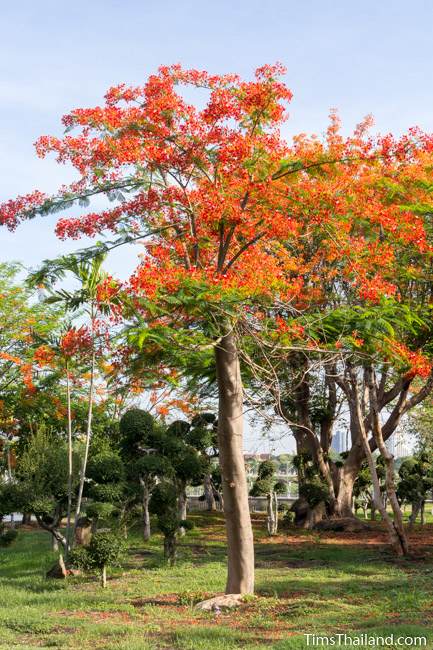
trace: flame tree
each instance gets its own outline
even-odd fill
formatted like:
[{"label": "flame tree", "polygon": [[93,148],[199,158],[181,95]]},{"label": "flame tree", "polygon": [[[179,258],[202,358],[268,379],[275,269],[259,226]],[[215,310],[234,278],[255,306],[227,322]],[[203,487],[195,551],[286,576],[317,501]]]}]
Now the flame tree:
[{"label": "flame tree", "polygon": [[[300,135],[291,145],[282,138],[280,129],[291,92],[278,78],[284,71],[280,65],[258,68],[252,81],[244,81],[235,75],[213,75],[176,66],[161,68],[140,87],[115,86],[107,92],[103,106],[74,110],[63,119],[67,133],[61,138],[43,136],[36,145],[39,156],[54,151],[60,163],[71,163],[79,173],[78,181],[51,198],[38,191],[7,202],[0,207],[0,221],[12,229],[22,219],[70,208],[77,201],[84,205],[94,195],[103,194],[116,203],[104,210],[60,218],[55,231],[62,238],[112,231],[118,236],[112,247],[133,240],[142,240],[142,260],[125,288],[136,318],[141,319],[141,343],[163,346],[166,337],[194,350],[207,346],[213,348],[219,397],[218,433],[227,533],[228,565],[227,593],[249,593],[254,587],[254,555],[242,445],[243,423],[243,391],[239,357],[240,343],[234,329],[240,321],[259,318],[283,305],[286,310],[306,310],[321,303],[330,261],[343,260],[338,270],[358,293],[387,292],[386,261],[366,238],[361,224],[373,225],[394,237],[398,233],[413,247],[423,248],[423,226],[410,209],[403,210],[395,196],[389,200],[380,183],[383,178],[405,166],[413,170],[413,178],[431,159],[432,139],[415,130],[400,139],[368,137],[364,123],[349,138],[340,137],[333,118],[325,142]],[[311,232],[318,238],[313,257],[299,257],[292,244]],[[188,103],[183,87],[193,87],[196,104]]]}]

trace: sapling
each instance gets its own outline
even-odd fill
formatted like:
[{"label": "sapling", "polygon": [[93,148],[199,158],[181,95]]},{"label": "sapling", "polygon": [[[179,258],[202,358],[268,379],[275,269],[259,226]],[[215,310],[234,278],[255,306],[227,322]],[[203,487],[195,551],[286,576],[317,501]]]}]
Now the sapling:
[{"label": "sapling", "polygon": [[80,554],[73,558],[75,563],[88,570],[94,568],[100,570],[101,580],[101,586],[105,589],[107,582],[107,568],[119,563],[121,557],[124,551],[124,542],[120,537],[112,533],[106,532],[97,532],[92,537],[90,544],[84,551],[80,549]]}]

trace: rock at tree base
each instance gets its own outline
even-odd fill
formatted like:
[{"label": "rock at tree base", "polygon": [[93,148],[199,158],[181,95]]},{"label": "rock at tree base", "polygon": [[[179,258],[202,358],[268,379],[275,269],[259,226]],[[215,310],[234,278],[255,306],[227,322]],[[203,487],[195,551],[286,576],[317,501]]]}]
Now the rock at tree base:
[{"label": "rock at tree base", "polygon": [[88,517],[83,517],[78,520],[75,532],[75,541],[78,546],[89,546],[92,536],[92,522]]},{"label": "rock at tree base", "polygon": [[291,509],[295,514],[294,524],[302,528],[311,529],[317,526],[326,515],[326,505],[322,502],[313,507],[311,507],[305,497],[301,496],[295,502],[292,506]]},{"label": "rock at tree base", "polygon": [[58,559],[52,567],[48,570],[46,574],[46,578],[60,579],[64,579],[69,576],[76,576],[81,575],[81,570],[73,568],[67,568],[62,555],[60,555]]},{"label": "rock at tree base", "polygon": [[344,517],[346,518],[324,519],[315,524],[315,530],[341,532],[358,532],[370,529],[369,524],[353,517]]},{"label": "rock at tree base", "polygon": [[205,611],[218,611],[221,609],[230,609],[238,607],[242,604],[243,594],[223,594],[201,602],[196,605],[196,608]]},{"label": "rock at tree base", "polygon": [[63,557],[61,554],[58,559],[54,565],[47,571],[46,576],[47,578],[64,579],[68,576],[68,571],[66,568]]}]

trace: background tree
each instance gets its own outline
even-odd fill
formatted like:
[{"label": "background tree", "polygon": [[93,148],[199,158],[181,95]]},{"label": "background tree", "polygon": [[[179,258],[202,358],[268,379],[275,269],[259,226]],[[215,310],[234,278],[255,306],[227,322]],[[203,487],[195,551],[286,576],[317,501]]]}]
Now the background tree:
[{"label": "background tree", "polygon": [[[102,252],[88,260],[81,260],[73,256],[65,256],[55,261],[46,261],[42,267],[31,276],[30,280],[33,284],[42,285],[50,290],[50,294],[46,301],[50,303],[62,303],[66,310],[75,311],[82,309],[88,318],[89,377],[87,411],[86,437],[74,523],[75,528],[79,517],[84,487],[92,429],[92,422],[94,401],[98,327],[101,325],[96,320],[100,310],[100,304],[98,300],[98,289],[107,278],[107,274],[101,269],[105,256]],[[52,289],[53,285],[60,279],[64,278],[67,273],[71,274],[74,280],[79,283],[78,289],[72,292],[65,289]]]},{"label": "background tree", "polygon": [[204,496],[207,506],[208,511],[216,511],[216,489],[212,477],[212,472],[215,465],[215,461],[218,457],[217,420],[215,414],[208,412],[203,412],[194,416],[191,421],[191,427],[188,432],[187,437],[187,442],[199,452],[208,468],[205,473],[203,482],[204,492]]},{"label": "background tree", "polygon": [[151,534],[149,503],[152,491],[156,484],[157,478],[165,474],[167,470],[163,460],[157,452],[155,445],[155,434],[156,424],[152,415],[142,409],[134,408],[125,412],[120,421],[120,443],[121,455],[126,467],[128,480],[137,486],[141,491],[142,495],[141,499],[143,524],[143,537],[146,542]]},{"label": "background tree", "polygon": [[177,557],[177,540],[180,530],[188,527],[188,522],[180,518],[179,514],[178,495],[178,491],[173,483],[163,480],[155,486],[150,500],[149,507],[150,512],[157,516],[158,527],[164,536],[164,557],[171,566],[175,564]]},{"label": "background tree", "polygon": [[413,457],[405,459],[400,466],[398,474],[400,479],[398,484],[397,493],[400,500],[411,505],[412,511],[408,521],[411,528],[414,524],[419,513],[421,517],[421,524],[424,524],[424,507],[428,494],[431,494],[433,489],[433,462],[431,454],[427,452],[420,452]]},{"label": "background tree", "polygon": [[101,581],[101,585],[104,589],[107,584],[107,568],[118,564],[124,552],[125,548],[123,540],[118,536],[109,532],[97,532],[93,535],[88,547],[78,547],[72,551],[70,558],[71,563],[78,567],[88,570],[96,569],[100,571]]},{"label": "background tree", "polygon": [[276,466],[274,462],[270,460],[265,460],[260,463],[258,469],[257,477],[250,492],[251,496],[266,496],[267,500],[267,526],[268,534],[272,536],[278,533],[278,494],[285,493],[286,487],[284,482],[276,480]]},{"label": "background tree", "polygon": [[[41,527],[51,533],[53,540],[61,545],[64,552],[68,549],[68,541],[61,531],[61,522],[67,511],[68,495],[68,467],[67,446],[65,441],[42,430],[38,430],[28,441],[24,450],[17,459],[14,482],[17,498],[20,502],[20,511],[33,513]],[[77,487],[78,482],[77,469],[79,458],[74,456],[74,466],[73,487]]]},{"label": "background tree", "polygon": [[92,526],[93,532],[97,531],[98,522],[101,518],[107,520],[116,512],[119,514],[126,499],[126,487],[125,466],[118,452],[117,452],[106,445],[91,455],[88,462],[87,477],[88,481],[85,490],[85,495],[91,499],[91,503],[86,505],[86,514],[92,521]]}]

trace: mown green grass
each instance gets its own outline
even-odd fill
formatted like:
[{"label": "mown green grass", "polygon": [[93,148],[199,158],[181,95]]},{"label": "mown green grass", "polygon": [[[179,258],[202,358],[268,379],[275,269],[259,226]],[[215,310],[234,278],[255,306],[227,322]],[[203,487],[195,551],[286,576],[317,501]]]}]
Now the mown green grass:
[{"label": "mown green grass", "polygon": [[225,578],[225,550],[221,516],[194,516],[199,525],[182,540],[177,567],[169,568],[164,566],[159,535],[145,546],[137,533],[128,540],[129,550],[122,567],[111,571],[107,590],[101,589],[96,576],[81,576],[62,581],[45,579],[45,572],[54,559],[47,534],[38,530],[22,532],[12,548],[0,550],[0,649],[21,648],[67,648],[121,650],[229,650],[236,648],[262,650],[307,648],[304,633],[323,635],[339,633],[358,634],[365,631],[371,634],[426,635],[429,639],[427,647],[433,648],[433,549],[428,547],[429,540],[433,540],[433,525],[426,525],[423,535],[426,541],[413,560],[394,560],[383,545],[359,545],[356,537],[321,534],[291,530],[275,539],[268,540],[260,529],[260,517],[256,517],[257,597],[249,600],[239,610],[217,615],[197,611],[193,605],[198,599],[223,591]]}]

